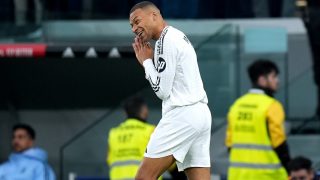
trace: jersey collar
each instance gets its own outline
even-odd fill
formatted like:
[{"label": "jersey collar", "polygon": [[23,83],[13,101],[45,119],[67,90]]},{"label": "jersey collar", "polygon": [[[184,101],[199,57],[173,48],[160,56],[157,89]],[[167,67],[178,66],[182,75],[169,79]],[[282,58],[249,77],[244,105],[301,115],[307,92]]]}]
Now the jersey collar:
[{"label": "jersey collar", "polygon": [[159,40],[163,39],[167,32],[170,26],[168,25],[165,27],[164,28],[161,33],[160,38],[157,40]]}]

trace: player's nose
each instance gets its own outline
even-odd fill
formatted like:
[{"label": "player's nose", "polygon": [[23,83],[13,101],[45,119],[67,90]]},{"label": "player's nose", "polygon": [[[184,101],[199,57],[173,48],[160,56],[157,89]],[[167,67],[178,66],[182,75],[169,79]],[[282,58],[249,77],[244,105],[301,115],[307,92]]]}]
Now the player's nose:
[{"label": "player's nose", "polygon": [[137,29],[134,25],[132,28],[132,31],[135,35],[137,30]]}]

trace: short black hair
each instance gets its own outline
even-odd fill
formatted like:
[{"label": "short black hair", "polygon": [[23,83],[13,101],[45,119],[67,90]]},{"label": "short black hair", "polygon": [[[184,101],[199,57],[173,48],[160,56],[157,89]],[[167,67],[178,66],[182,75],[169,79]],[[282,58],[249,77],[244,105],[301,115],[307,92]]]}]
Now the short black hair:
[{"label": "short black hair", "polygon": [[34,129],[29,125],[25,124],[17,124],[15,125],[14,125],[12,129],[12,132],[13,134],[16,130],[21,129],[25,130],[32,140],[35,140],[36,138],[36,133]]},{"label": "short black hair", "polygon": [[264,59],[258,59],[248,67],[248,71],[249,77],[253,85],[257,85],[258,78],[261,76],[265,76],[269,74],[274,71],[277,75],[279,72],[279,70],[275,63],[272,62],[272,61]]},{"label": "short black hair", "polygon": [[141,2],[140,2],[134,5],[131,9],[129,14],[130,14],[136,10],[138,9],[142,9],[149,6],[157,7],[155,4],[149,1],[143,1]]},{"label": "short black hair", "polygon": [[288,166],[289,172],[296,171],[304,169],[308,171],[312,170],[312,164],[311,160],[308,159],[308,158],[301,156],[299,156],[291,160],[288,164]]},{"label": "short black hair", "polygon": [[132,96],[125,101],[124,105],[124,109],[129,119],[130,118],[140,118],[140,114],[142,106],[147,105],[146,101],[140,96]]}]

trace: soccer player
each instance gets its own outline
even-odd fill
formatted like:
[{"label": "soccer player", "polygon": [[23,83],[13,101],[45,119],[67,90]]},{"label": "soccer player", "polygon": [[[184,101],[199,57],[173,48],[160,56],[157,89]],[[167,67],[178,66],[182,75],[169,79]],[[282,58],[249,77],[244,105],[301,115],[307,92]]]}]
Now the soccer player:
[{"label": "soccer player", "polygon": [[[207,104],[208,100],[203,85],[198,66],[196,53],[191,43],[184,33],[173,27],[168,25],[163,19],[159,10],[152,2],[144,1],[133,6],[130,12],[130,22],[133,32],[136,36],[134,40],[133,47],[138,61],[144,68],[146,77],[157,96],[163,101],[162,106],[162,118],[156,128],[148,143],[145,155],[136,176],[136,180],[155,180],[176,161],[179,171],[184,171],[190,180],[210,180],[210,152],[209,152],[211,132],[211,114]],[[155,48],[154,52],[149,42],[151,39],[156,40]]]}]

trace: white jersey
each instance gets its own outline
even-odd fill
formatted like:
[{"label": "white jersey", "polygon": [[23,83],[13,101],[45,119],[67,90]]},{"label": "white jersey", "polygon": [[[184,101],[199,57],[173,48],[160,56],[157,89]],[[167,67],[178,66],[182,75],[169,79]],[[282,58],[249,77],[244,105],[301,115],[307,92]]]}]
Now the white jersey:
[{"label": "white jersey", "polygon": [[191,105],[200,102],[206,103],[208,102],[206,93],[204,89],[198,66],[196,53],[192,45],[184,33],[170,26],[166,26],[163,30],[160,37],[156,42],[153,60],[149,59],[144,61],[143,65],[145,69],[146,78],[147,78],[157,96],[163,101],[162,106],[162,113],[163,115],[176,107]]}]

